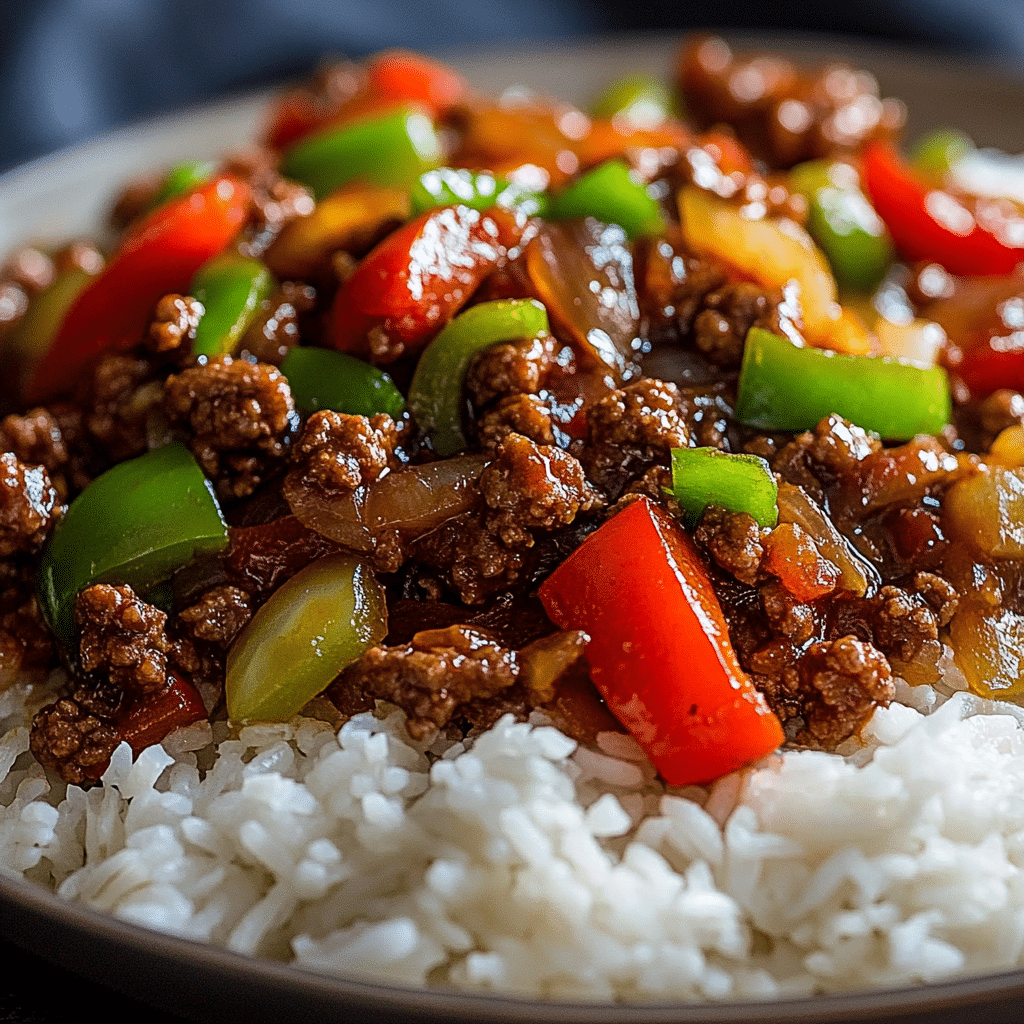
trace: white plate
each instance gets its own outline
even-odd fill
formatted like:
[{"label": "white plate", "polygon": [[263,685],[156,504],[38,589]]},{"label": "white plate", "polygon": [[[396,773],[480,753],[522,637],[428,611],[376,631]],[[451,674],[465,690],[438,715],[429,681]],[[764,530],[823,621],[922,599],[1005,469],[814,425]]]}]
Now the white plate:
[{"label": "white plate", "polygon": [[[221,1024],[225,1021],[344,1020],[582,1024],[698,1024],[758,1024],[899,1020],[907,1024],[951,1024],[969,1019],[995,1024],[1024,1020],[1024,976],[1017,972],[902,990],[762,1004],[583,1006],[384,987],[324,976],[153,933],[60,899],[21,880],[0,876],[0,934],[66,967],[171,1012]],[[263,94],[225,101],[116,132],[93,143],[44,159],[0,177],[0,255],[27,240],[53,241],[96,232],[113,197],[131,176],[184,159],[202,159],[243,146],[254,137],[267,96]],[[877,73],[885,94],[904,98],[910,109],[909,137],[941,124],[963,127],[981,144],[1019,150],[1024,146],[1024,84],[983,69],[958,66],[948,58],[843,44],[815,37],[788,38],[772,47],[813,63],[841,58]],[[603,85],[626,73],[669,74],[677,39],[635,37],[519,50],[463,53],[451,61],[476,85],[492,93],[524,82],[536,90],[582,102]]]}]

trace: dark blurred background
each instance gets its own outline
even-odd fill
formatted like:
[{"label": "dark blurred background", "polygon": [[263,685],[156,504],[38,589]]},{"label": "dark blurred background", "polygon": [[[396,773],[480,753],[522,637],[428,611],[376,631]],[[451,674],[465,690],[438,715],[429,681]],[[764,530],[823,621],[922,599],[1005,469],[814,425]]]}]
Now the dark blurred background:
[{"label": "dark blurred background", "polygon": [[443,53],[461,45],[584,37],[602,33],[693,29],[707,27],[826,32],[942,50],[1001,63],[1018,76],[1024,74],[1024,0],[761,0],[755,3],[696,0],[638,0],[595,3],[585,0],[55,0],[0,0],[0,170],[97,134],[110,127],[208,98],[303,75],[323,54],[359,55],[388,46],[405,46]]}]

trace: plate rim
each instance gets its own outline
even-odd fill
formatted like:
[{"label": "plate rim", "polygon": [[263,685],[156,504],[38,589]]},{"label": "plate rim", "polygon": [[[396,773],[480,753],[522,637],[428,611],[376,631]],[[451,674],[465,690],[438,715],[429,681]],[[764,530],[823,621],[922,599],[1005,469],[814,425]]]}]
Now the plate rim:
[{"label": "plate rim", "polygon": [[[286,962],[246,956],[215,945],[160,932],[65,899],[37,882],[0,872],[0,934],[17,945],[109,987],[172,1012],[222,1022],[223,1014],[208,1016],[201,1006],[209,1000],[183,1003],[179,988],[161,998],[158,990],[141,991],[130,979],[110,975],[109,962],[94,956],[85,960],[58,955],[69,943],[81,953],[89,938],[103,949],[130,948],[147,979],[153,971],[199,964],[211,985],[224,980],[238,984],[254,977],[261,985],[251,994],[254,1020],[272,1020],[258,1011],[275,1007],[274,995],[292,998],[298,993],[319,1012],[363,1007],[400,1015],[402,1020],[513,1022],[547,1024],[616,1024],[695,1024],[699,1022],[767,1024],[819,1021],[868,1021],[881,1012],[917,1021],[909,1015],[981,1007],[996,1010],[1005,1005],[1014,1015],[1024,1008],[1024,972],[1021,968],[901,987],[772,1000],[686,1002],[652,1001],[611,1003],[539,1000],[500,993],[416,988],[318,972]],[[147,137],[174,129],[192,118],[260,111],[288,83],[284,82],[128,122],[71,147],[41,156],[0,173],[0,210],[10,190],[28,189],[36,176],[88,161]],[[820,33],[775,33],[711,28],[739,47],[767,47],[793,54],[833,50],[851,63],[898,60],[997,83],[1024,98],[1024,73],[1017,77],[1000,65],[929,48],[885,45],[859,37],[838,37]],[[531,55],[575,53],[579,59],[595,49],[678,45],[685,33],[654,32],[580,37],[569,40],[528,40]],[[428,51],[456,66],[508,55],[509,43]],[[39,929],[26,935],[25,924]]]}]

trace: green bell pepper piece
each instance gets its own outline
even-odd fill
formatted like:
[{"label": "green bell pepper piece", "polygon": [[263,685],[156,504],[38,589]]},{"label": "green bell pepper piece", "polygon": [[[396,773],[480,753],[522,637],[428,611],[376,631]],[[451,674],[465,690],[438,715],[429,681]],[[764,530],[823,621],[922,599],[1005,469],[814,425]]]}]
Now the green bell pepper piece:
[{"label": "green bell pepper piece", "polygon": [[885,226],[860,187],[857,172],[851,165],[826,161],[813,161],[796,166],[791,173],[790,183],[794,190],[804,195],[808,203],[807,230],[824,253],[840,287],[868,294],[877,286],[895,260],[895,250]]},{"label": "green bell pepper piece", "polygon": [[975,148],[973,141],[965,134],[954,129],[940,129],[926,135],[916,142],[911,155],[912,162],[916,169],[936,179],[942,179],[950,170],[953,165],[973,152]]},{"label": "green bell pepper piece", "polygon": [[732,512],[745,512],[752,516],[762,528],[772,529],[778,522],[777,496],[777,483],[765,459],[753,455],[728,453],[709,447],[671,449],[673,494],[684,513],[687,526],[695,526],[708,504],[717,504]]},{"label": "green bell pepper piece", "polygon": [[416,180],[423,172],[439,164],[443,152],[440,139],[430,119],[422,113],[404,107],[399,111],[329,129],[302,139],[286,152],[281,167],[281,173],[302,183],[311,189],[318,201],[348,182],[360,178],[381,186],[405,186]]},{"label": "green bell pepper piece", "polygon": [[814,428],[821,419],[834,413],[888,440],[907,440],[919,433],[939,433],[951,419],[951,400],[947,373],[939,367],[924,367],[888,357],[851,356],[811,347],[797,347],[787,339],[759,328],[752,328],[747,334],[739,379],[735,416],[740,423],[763,430],[796,431]]},{"label": "green bell pepper piece", "polygon": [[84,587],[101,582],[126,583],[142,594],[167,579],[196,556],[222,550],[228,543],[228,530],[211,486],[185,445],[175,443],[119,464],[92,481],[72,503],[64,517],[58,523],[43,554],[39,576],[40,602],[47,620],[66,649],[74,638],[73,609],[75,597]]},{"label": "green bell pepper piece", "polygon": [[630,238],[648,234],[658,234],[666,228],[657,202],[622,159],[611,159],[583,174],[549,202],[547,217],[553,220],[592,216],[601,222],[619,224]]},{"label": "green bell pepper piece", "polygon": [[232,354],[242,336],[254,319],[261,302],[268,298],[274,287],[274,280],[268,268],[258,260],[230,251],[218,254],[198,269],[191,283],[190,292],[205,308],[197,328],[193,348],[193,354],[211,356]]},{"label": "green bell pepper piece", "polygon": [[216,163],[208,161],[187,161],[172,166],[166,174],[152,202],[152,207],[155,208],[172,199],[188,194],[211,179],[217,167]]},{"label": "green bell pepper piece", "polygon": [[385,412],[397,421],[405,411],[405,400],[389,375],[358,358],[337,351],[308,347],[298,347],[290,350],[281,365],[281,372],[287,377],[296,408],[304,417],[322,409],[370,417]]},{"label": "green bell pepper piece", "polygon": [[543,215],[548,201],[545,195],[486,172],[476,172],[460,168],[440,167],[425,172],[414,185],[410,194],[411,216],[415,217],[429,210],[458,203],[479,210],[484,210],[496,205],[509,209],[516,208],[528,216]]},{"label": "green bell pepper piece", "polygon": [[299,571],[272,594],[233,643],[227,658],[225,691],[228,713],[232,720],[286,721],[329,685],[340,672],[371,646],[382,641],[387,631],[387,610],[384,591],[369,568],[351,555],[341,554],[327,556]]},{"label": "green bell pepper piece", "polygon": [[66,314],[77,297],[96,275],[79,267],[72,267],[57,274],[51,284],[32,299],[24,316],[4,343],[5,355],[22,364],[35,365],[49,349]]},{"label": "green bell pepper piece", "polygon": [[429,437],[435,452],[446,457],[465,449],[468,443],[462,428],[463,386],[470,363],[477,353],[500,342],[535,337],[549,330],[547,312],[541,303],[532,299],[502,299],[482,303],[467,310],[449,322],[421,354],[408,393],[409,407],[418,425]]},{"label": "green bell pepper piece", "polygon": [[590,107],[590,114],[597,118],[610,119],[617,118],[642,128],[654,127],[673,114],[674,105],[671,93],[664,83],[654,78],[642,76],[632,76],[616,81],[597,97]]}]

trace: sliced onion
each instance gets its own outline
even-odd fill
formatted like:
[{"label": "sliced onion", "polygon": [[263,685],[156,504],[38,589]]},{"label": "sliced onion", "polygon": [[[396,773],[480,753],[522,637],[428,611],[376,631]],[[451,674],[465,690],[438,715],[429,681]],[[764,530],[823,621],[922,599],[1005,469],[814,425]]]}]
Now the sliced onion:
[{"label": "sliced onion", "polygon": [[874,327],[879,343],[881,354],[907,360],[926,367],[934,366],[946,342],[946,333],[940,325],[932,321],[919,318],[914,319],[909,323],[897,323],[880,316]]},{"label": "sliced onion", "polygon": [[449,519],[470,509],[478,498],[477,481],[487,461],[484,456],[461,456],[391,473],[367,487],[364,511],[365,522],[372,532],[395,528],[408,537],[420,535],[439,526]]},{"label": "sliced onion", "polygon": [[294,515],[307,527],[354,551],[369,552],[373,550],[375,538],[386,530],[397,530],[406,537],[415,537],[434,529],[449,519],[471,509],[478,498],[477,483],[486,461],[483,456],[463,456],[396,471],[351,493],[327,495],[314,486],[304,485],[297,474],[287,477],[284,487],[284,494]]},{"label": "sliced onion", "polygon": [[582,629],[559,632],[532,642],[519,652],[520,680],[525,686],[534,703],[543,704],[555,699],[556,684],[566,671],[583,657],[590,638]]},{"label": "sliced onion", "polygon": [[623,229],[616,225],[605,225],[591,218],[580,221],[569,221],[545,225],[527,247],[525,254],[526,269],[536,297],[544,303],[552,320],[569,335],[583,365],[605,365],[620,375],[638,358],[640,313],[634,278],[632,256]]}]

